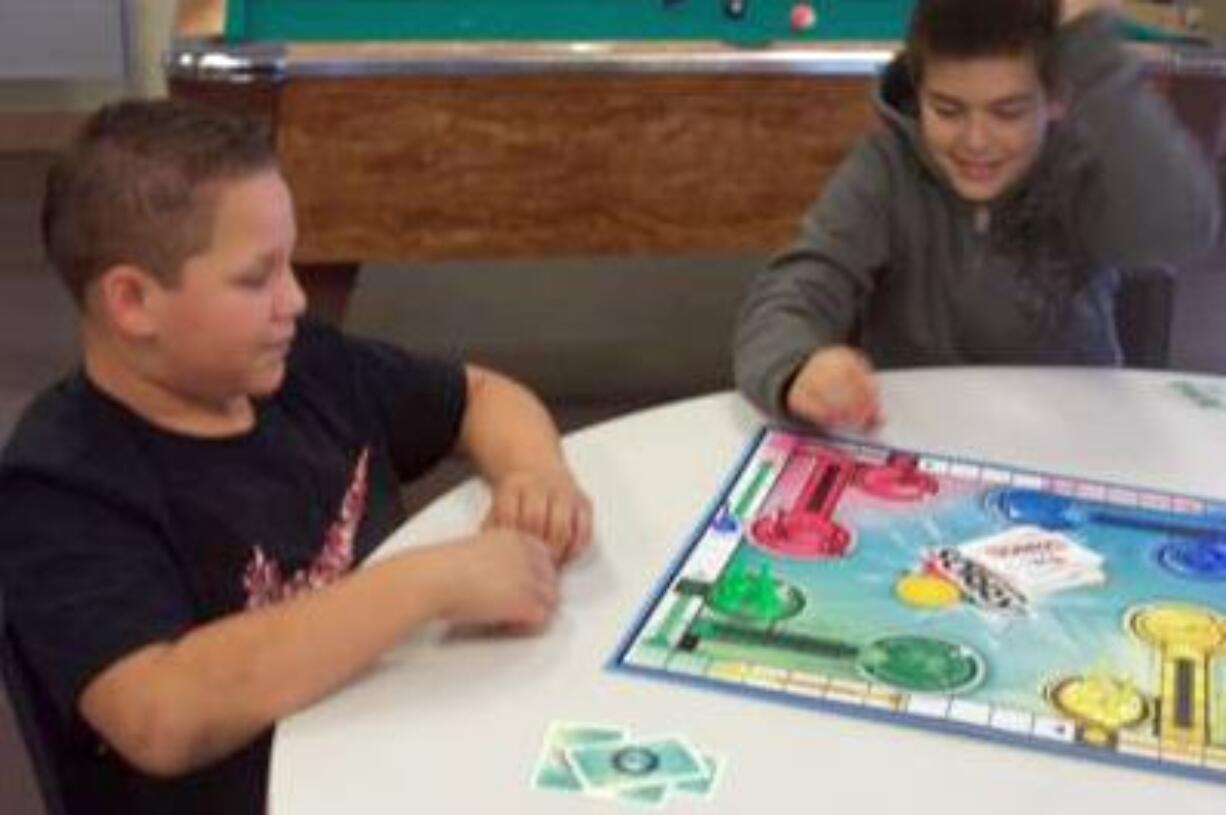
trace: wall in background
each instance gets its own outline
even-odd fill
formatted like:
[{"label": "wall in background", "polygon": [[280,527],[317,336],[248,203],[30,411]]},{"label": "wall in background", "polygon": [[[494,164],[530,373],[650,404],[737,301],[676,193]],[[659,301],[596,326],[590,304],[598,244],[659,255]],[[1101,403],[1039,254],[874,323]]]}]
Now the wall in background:
[{"label": "wall in background", "polygon": [[[38,80],[0,81],[0,114],[88,111],[105,101],[126,94],[150,96],[160,95],[164,89],[160,58],[169,41],[176,3],[171,0],[124,0],[128,5],[127,23],[128,77],[126,82],[87,80]],[[104,4],[115,5],[118,0],[98,0]]]}]

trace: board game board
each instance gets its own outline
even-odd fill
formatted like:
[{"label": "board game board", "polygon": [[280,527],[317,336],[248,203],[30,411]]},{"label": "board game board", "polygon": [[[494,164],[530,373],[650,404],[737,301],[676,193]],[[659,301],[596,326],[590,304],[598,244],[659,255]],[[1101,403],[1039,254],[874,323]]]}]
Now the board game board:
[{"label": "board game board", "polygon": [[1085,481],[766,428],[756,437],[722,492],[623,639],[611,663],[613,668],[886,721],[910,724],[1226,783],[1226,504],[1156,490]]}]

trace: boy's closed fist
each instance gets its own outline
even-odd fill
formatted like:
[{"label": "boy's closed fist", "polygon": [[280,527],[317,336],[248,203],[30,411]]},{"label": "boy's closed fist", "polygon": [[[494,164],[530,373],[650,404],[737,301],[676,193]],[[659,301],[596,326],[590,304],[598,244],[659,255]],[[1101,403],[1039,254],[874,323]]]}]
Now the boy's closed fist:
[{"label": "boy's closed fist", "polygon": [[500,528],[482,531],[468,540],[440,547],[438,552],[448,559],[442,586],[445,598],[441,611],[442,616],[461,627],[508,627],[515,630],[534,631],[544,627],[555,611],[558,601],[558,574],[548,548],[540,539],[513,529]]},{"label": "boy's closed fist", "polygon": [[870,429],[880,423],[880,406],[872,366],[861,353],[847,346],[835,346],[820,349],[812,354],[799,371],[789,388],[786,399],[787,410],[793,416],[824,428],[847,427],[858,430]]},{"label": "boy's closed fist", "polygon": [[492,486],[492,504],[483,527],[508,527],[524,531],[545,541],[556,564],[560,565],[579,557],[590,546],[592,531],[592,510],[590,501],[566,468],[514,470]]}]

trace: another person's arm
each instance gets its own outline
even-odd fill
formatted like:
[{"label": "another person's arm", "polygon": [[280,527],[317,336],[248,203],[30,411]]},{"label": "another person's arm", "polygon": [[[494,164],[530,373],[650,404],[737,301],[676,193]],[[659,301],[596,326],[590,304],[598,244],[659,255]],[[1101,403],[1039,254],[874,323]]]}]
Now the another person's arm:
[{"label": "another person's arm", "polygon": [[1142,83],[1139,60],[1127,51],[1116,35],[1114,13],[1119,7],[1118,0],[1065,0],[1063,25],[1058,41],[1058,75],[1069,102],[1067,123],[1084,143],[1086,165],[1072,214],[1081,240],[1098,262],[1128,268],[1185,263],[1207,250],[1213,243],[1220,220],[1217,178],[1204,154],[1162,100]]},{"label": "another person's arm", "polygon": [[1063,0],[1061,7],[1061,24],[1067,24],[1087,14],[1095,12],[1106,12],[1116,14],[1121,13],[1123,5],[1121,0]]},{"label": "another person's arm", "polygon": [[819,349],[808,358],[789,385],[786,396],[787,413],[791,416],[828,429],[846,428],[865,430],[877,426],[882,420],[880,403],[873,369],[870,361],[857,350],[844,344]]},{"label": "another person's arm", "polygon": [[862,306],[875,289],[875,274],[887,263],[890,240],[888,229],[889,171],[882,147],[872,139],[863,140],[832,176],[803,223],[801,236],[795,245],[774,259],[754,281],[739,315],[734,342],[734,368],[737,385],[749,400],[768,414],[801,419],[822,426],[848,425],[863,428],[878,422],[879,410],[870,362],[848,345]]}]

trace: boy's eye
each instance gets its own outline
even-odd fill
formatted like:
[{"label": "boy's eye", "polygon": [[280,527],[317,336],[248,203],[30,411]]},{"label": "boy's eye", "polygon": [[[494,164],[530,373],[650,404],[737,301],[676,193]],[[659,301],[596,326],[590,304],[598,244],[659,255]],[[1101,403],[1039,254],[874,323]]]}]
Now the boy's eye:
[{"label": "boy's eye", "polygon": [[1024,117],[1029,111],[1029,107],[1025,105],[1016,105],[996,109],[994,112],[997,118],[1007,121],[1015,121]]},{"label": "boy's eye", "polygon": [[961,115],[961,109],[954,107],[937,105],[932,107],[934,112],[939,118],[946,119],[953,119]]},{"label": "boy's eye", "polygon": [[235,281],[239,287],[247,289],[259,289],[265,286],[271,277],[270,271],[261,269],[261,270],[250,272],[237,277]]}]

